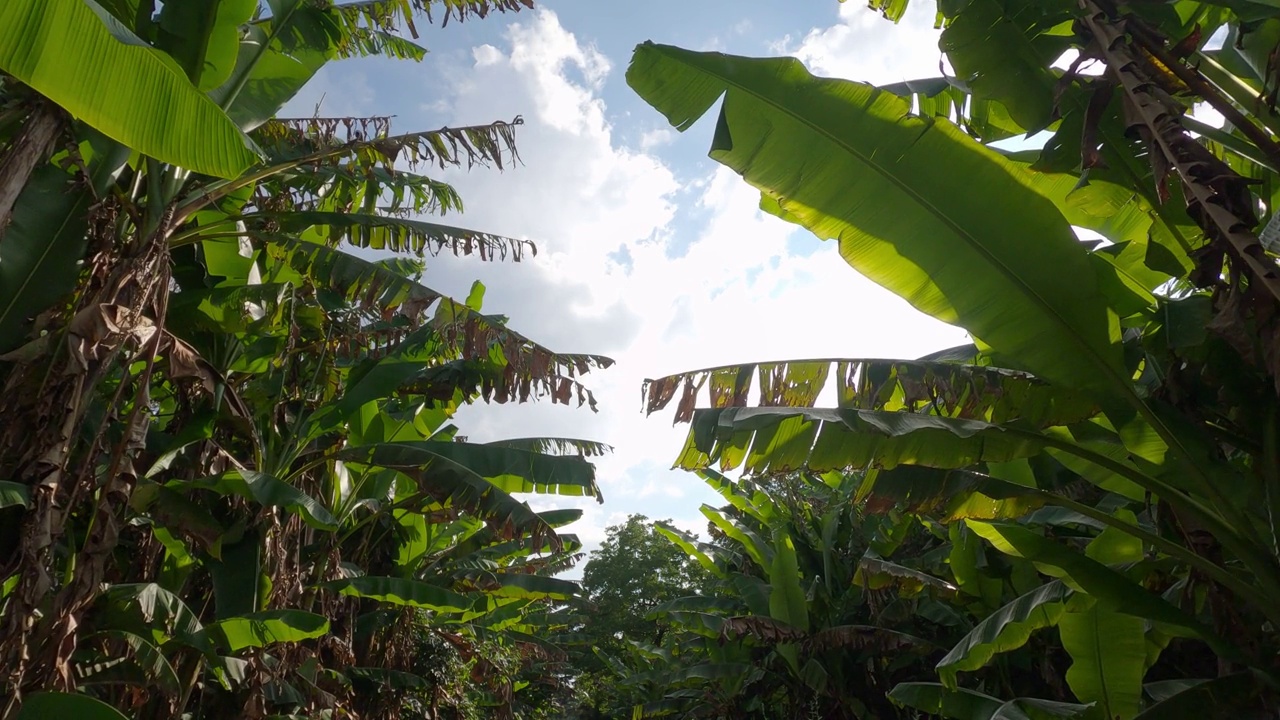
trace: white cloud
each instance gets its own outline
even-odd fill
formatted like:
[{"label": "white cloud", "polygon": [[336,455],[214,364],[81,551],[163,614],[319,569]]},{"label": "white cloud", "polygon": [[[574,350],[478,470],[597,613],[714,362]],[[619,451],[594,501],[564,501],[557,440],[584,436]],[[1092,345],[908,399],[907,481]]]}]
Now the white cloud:
[{"label": "white cloud", "polygon": [[639,144],[642,151],[649,151],[668,144],[674,140],[676,133],[672,130],[668,128],[658,128],[646,131],[641,134]]},{"label": "white cloud", "polygon": [[939,62],[942,58],[938,45],[939,30],[933,27],[935,17],[931,3],[911,2],[906,14],[896,26],[858,2],[845,2],[840,5],[838,23],[830,27],[812,30],[798,43],[788,36],[774,47],[779,53],[797,56],[814,74],[880,84],[940,76]]}]

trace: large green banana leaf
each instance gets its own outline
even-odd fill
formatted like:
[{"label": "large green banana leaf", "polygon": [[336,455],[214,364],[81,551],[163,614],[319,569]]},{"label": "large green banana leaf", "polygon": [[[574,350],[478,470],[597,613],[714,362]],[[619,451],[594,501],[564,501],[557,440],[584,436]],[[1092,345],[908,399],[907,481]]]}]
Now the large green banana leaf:
[{"label": "large green banana leaf", "polygon": [[808,605],[801,582],[802,576],[799,567],[794,544],[784,528],[778,528],[774,534],[774,557],[769,569],[770,593],[770,616],[802,631],[809,631]]},{"label": "large green banana leaf", "polygon": [[1060,581],[1055,580],[1023,595],[989,616],[977,625],[938,662],[937,669],[945,686],[955,689],[958,672],[975,670],[986,665],[994,655],[1014,650],[1024,645],[1034,631],[1056,625],[1065,609],[1067,599],[1073,592]]},{"label": "large green banana leaf", "polygon": [[12,506],[17,506],[30,507],[30,488],[26,485],[9,481],[0,481],[0,509]]},{"label": "large green banana leaf", "polygon": [[1085,610],[1063,613],[1057,624],[1063,646],[1072,658],[1072,664],[1066,674],[1066,680],[1079,700],[1096,704],[1103,709],[1104,717],[1117,720],[1129,720],[1138,714],[1141,704],[1142,681],[1146,654],[1143,619],[1106,610],[1096,605]]},{"label": "large green banana leaf", "polygon": [[247,138],[223,111],[198,90],[172,59],[143,42],[93,0],[7,0],[0,4],[0,69],[26,83],[102,133],[147,156],[203,174],[226,178],[236,177],[258,159]]},{"label": "large green banana leaf", "polygon": [[414,481],[419,492],[441,504],[466,510],[483,520],[501,537],[508,539],[525,535],[534,543],[557,536],[554,529],[535,513],[529,507],[469,468],[440,456],[425,456],[419,452],[407,452],[402,449],[383,445],[372,451],[368,448],[353,448],[343,452],[343,459],[355,462],[367,462],[395,469]]},{"label": "large green banana leaf", "polygon": [[[723,511],[709,505],[703,504],[700,508],[701,513],[727,537],[740,545],[746,553],[755,563],[763,568],[772,567],[774,560],[774,551],[772,546],[752,530],[735,522]],[[766,611],[758,614],[768,614]]]},{"label": "large green banana leaf", "polygon": [[[1058,627],[1062,645],[1073,660],[1065,678],[1078,699],[1095,704],[1102,709],[1104,717],[1128,720],[1136,715],[1141,708],[1143,679],[1147,665],[1146,621],[1142,618],[1109,611],[1099,603],[1086,608],[1070,608],[1059,618]],[[1144,556],[1143,543],[1115,529],[1107,528],[1086,546],[1086,557],[1109,566],[1140,562]],[[1132,523],[1137,519],[1129,511],[1119,511],[1119,515]]]},{"label": "large green banana leaf", "polygon": [[1118,321],[1100,293],[1095,269],[1064,217],[1031,186],[1025,172],[977,143],[947,120],[914,117],[906,100],[864,84],[813,77],[795,59],[753,59],[646,44],[639,46],[627,74],[629,84],[681,131],[688,128],[724,95],[711,155],[763,191],[762,206],[827,238],[839,239],[841,255],[858,270],[934,317],[963,326],[1012,364],[1065,386],[1114,389],[1128,383],[1120,352]]},{"label": "large green banana leaf", "polygon": [[[296,47],[286,53],[279,41],[258,25],[251,25],[245,38],[241,40],[236,70],[223,86],[215,89],[210,93],[211,97],[225,106],[232,120],[246,131],[255,129],[274,116],[331,58],[327,48]],[[303,12],[320,12],[314,8]]]},{"label": "large green banana leaf", "polygon": [[221,620],[206,627],[204,631],[217,646],[227,648],[232,654],[250,647],[265,647],[273,643],[293,642],[320,637],[329,631],[329,621],[323,616],[295,609],[264,611]]},{"label": "large green banana leaf", "polygon": [[936,716],[961,720],[984,720],[993,716],[1002,707],[1002,701],[994,697],[966,689],[949,689],[937,683],[912,682],[898,684],[888,695],[890,699],[901,706],[913,708]]},{"label": "large green banana leaf", "polygon": [[708,572],[722,579],[727,578],[727,571],[714,561],[724,551],[721,547],[699,541],[696,535],[690,534],[662,522],[654,523],[654,530],[674,544],[695,560]]},{"label": "large green banana leaf", "polygon": [[234,494],[263,505],[283,507],[297,514],[312,527],[329,530],[336,528],[337,522],[320,502],[288,483],[267,474],[246,470],[228,472],[218,476],[188,481],[177,480],[169,482],[168,487],[180,490],[201,489],[212,490],[221,494]]},{"label": "large green banana leaf", "polygon": [[103,626],[127,631],[160,643],[175,641],[209,654],[213,653],[214,649],[198,617],[178,596],[154,583],[115,584],[108,588],[100,601],[99,621]]}]

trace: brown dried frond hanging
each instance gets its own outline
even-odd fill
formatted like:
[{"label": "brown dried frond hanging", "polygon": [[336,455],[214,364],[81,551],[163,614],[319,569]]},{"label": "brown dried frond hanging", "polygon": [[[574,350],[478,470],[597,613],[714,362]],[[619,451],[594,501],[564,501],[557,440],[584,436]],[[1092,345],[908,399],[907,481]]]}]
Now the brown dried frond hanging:
[{"label": "brown dried frond hanging", "polygon": [[353,142],[363,142],[388,136],[391,128],[391,116],[371,116],[369,117],[322,117],[300,118],[274,118],[260,127],[258,131],[266,138],[286,140],[300,138],[308,138],[326,145],[337,145]]},{"label": "brown dried frond hanging", "polygon": [[642,398],[646,415],[665,409],[680,393],[674,422],[690,422],[704,386],[708,386],[708,408],[748,407],[752,398],[759,407],[812,407],[833,378],[837,406],[873,410],[908,411],[995,422],[1018,420],[1034,425],[1076,422],[1096,414],[1097,409],[1087,397],[1054,388],[1028,374],[999,368],[924,361],[907,361],[819,359],[750,364],[703,369],[644,382]]},{"label": "brown dried frond hanging", "polygon": [[718,642],[722,645],[729,641],[743,637],[750,637],[766,645],[800,642],[808,636],[807,632],[785,622],[764,616],[739,616],[726,618],[722,626]]},{"label": "brown dried frond hanging", "polygon": [[465,307],[451,301],[438,311],[436,321],[441,337],[462,359],[485,359],[491,357],[492,348],[500,349],[505,362],[501,377],[486,376],[481,389],[484,400],[502,403],[510,401],[522,402],[548,396],[553,403],[570,405],[576,396],[578,406],[586,405],[596,411],[595,397],[576,378],[596,369],[604,369],[614,364],[610,358],[597,355],[554,353],[520,334]]},{"label": "brown dried frond hanging", "polygon": [[267,122],[254,132],[254,138],[264,150],[278,155],[288,167],[336,165],[367,171],[377,167],[394,171],[396,161],[403,159],[409,169],[415,170],[420,166],[435,166],[442,170],[453,167],[469,168],[492,165],[500,169],[519,160],[515,142],[515,128],[524,122],[520,115],[509,121],[498,121],[488,124],[417,132],[393,136],[389,134],[389,118],[317,118]]},{"label": "brown dried frond hanging", "polygon": [[586,557],[586,553],[574,553],[565,555],[554,555],[541,558],[532,558],[524,567],[508,569],[508,572],[520,572],[526,574],[554,575],[574,568],[580,561]]},{"label": "brown dried frond hanging", "polygon": [[1217,108],[1225,108],[1231,121],[1268,156],[1279,155],[1275,141],[1236,109],[1194,71],[1168,53],[1159,37],[1134,18],[1113,18],[1093,0],[1079,0],[1084,13],[1080,24],[1091,38],[1096,52],[1106,61],[1107,72],[1121,90],[1127,127],[1147,144],[1157,187],[1167,199],[1165,185],[1174,173],[1181,181],[1189,215],[1205,233],[1209,243],[1192,254],[1197,266],[1189,276],[1197,286],[1214,288],[1215,317],[1209,326],[1230,342],[1233,337],[1245,341],[1233,343],[1249,363],[1260,357],[1280,393],[1280,266],[1266,252],[1255,231],[1258,221],[1249,179],[1241,176],[1190,135],[1180,121],[1186,107],[1172,98],[1159,82],[1146,55],[1156,57],[1187,86]]},{"label": "brown dried frond hanging", "polygon": [[537,248],[531,241],[422,221],[386,218],[378,214],[335,211],[297,215],[287,212],[268,211],[250,216],[245,219],[268,233],[297,234],[313,228],[327,238],[332,248],[345,242],[359,247],[412,254],[422,257],[448,251],[457,256],[477,256],[484,261],[523,261],[525,252],[536,256]]},{"label": "brown dried frond hanging", "polygon": [[1232,256],[1242,264],[1253,282],[1280,302],[1280,268],[1268,257],[1253,230],[1258,223],[1248,186],[1251,181],[1239,175],[1191,136],[1179,122],[1185,108],[1172,98],[1150,76],[1136,52],[1133,40],[1124,33],[1126,20],[1112,20],[1090,0],[1080,0],[1087,12],[1082,22],[1092,35],[1100,55],[1106,60],[1107,71],[1122,88],[1127,125],[1148,144],[1158,188],[1163,186],[1175,171],[1184,185],[1190,216],[1222,250],[1230,249]]},{"label": "brown dried frond hanging", "polygon": [[444,6],[443,25],[447,25],[450,19],[465,20],[473,16],[483,18],[491,11],[513,12],[534,7],[533,0],[405,0],[401,2],[357,3],[347,6],[339,5],[334,7],[344,23],[354,27],[361,23],[380,32],[394,33],[403,28],[416,40],[420,35],[413,21],[413,14],[417,12],[425,13],[429,22],[434,22],[433,9],[440,5]]},{"label": "brown dried frond hanging", "polygon": [[432,7],[438,4],[445,5],[445,16],[442,24],[446,26],[452,17],[462,22],[472,16],[483,18],[491,11],[495,10],[501,12],[517,12],[522,9],[534,9],[534,0],[411,0],[416,5],[425,9],[428,19],[432,20]]},{"label": "brown dried frond hanging", "polygon": [[[0,632],[0,663],[8,670],[7,689],[12,698],[29,689],[72,690],[74,683],[70,658],[80,643],[79,623],[114,567],[114,555],[137,475],[132,461],[145,446],[150,404],[150,379],[161,344],[170,278],[168,244],[134,236],[114,241],[115,207],[102,202],[90,212],[90,245],[96,248],[70,312],[58,309],[57,328],[47,334],[66,344],[62,352],[40,354],[11,370],[0,408],[9,421],[2,447],[23,449],[23,457],[0,456],[0,472],[29,487],[30,505],[20,527],[22,553],[10,560],[4,575],[17,578]],[[71,522],[92,528],[75,549],[75,575],[61,585],[51,572],[53,550]],[[109,377],[117,381],[106,420],[88,431],[92,397]],[[108,436],[108,427],[120,430]]]}]

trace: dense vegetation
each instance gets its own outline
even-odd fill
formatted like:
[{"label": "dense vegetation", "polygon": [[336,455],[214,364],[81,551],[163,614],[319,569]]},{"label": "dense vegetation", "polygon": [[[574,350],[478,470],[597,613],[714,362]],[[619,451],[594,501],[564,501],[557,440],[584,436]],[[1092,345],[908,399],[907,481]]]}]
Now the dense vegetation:
[{"label": "dense vegetation", "polygon": [[[0,5],[3,204],[0,208],[0,415],[0,504],[3,508],[0,717],[509,717],[554,696],[553,635],[566,624],[548,603],[576,594],[576,584],[551,576],[580,560],[578,539],[556,532],[580,511],[534,513],[511,492],[600,496],[588,458],[607,450],[593,442],[541,438],[470,444],[449,419],[461,404],[475,401],[595,404],[577,379],[608,359],[551,352],[481,312],[482,285],[459,302],[420,283],[425,261],[443,251],[501,262],[533,251],[528,244],[423,218],[461,212],[461,199],[432,171],[506,164],[515,156],[515,121],[395,135],[387,118],[278,118],[275,114],[326,62],[373,54],[420,61],[426,51],[401,35],[435,5],[438,19],[462,20],[524,5],[506,0],[330,3],[310,0],[207,0],[159,5],[151,0],[23,0]],[[363,249],[390,251],[396,256],[374,261]]]},{"label": "dense vegetation", "polygon": [[[1279,13],[1272,3],[1241,1],[1116,4],[1102,0],[937,2],[942,48],[956,76],[886,87],[812,77],[795,59],[757,60],[644,43],[627,73],[632,88],[682,130],[723,98],[710,155],[761,190],[761,208],[837,243],[847,263],[927,313],[970,330],[975,344],[921,359],[790,361],[691,372],[647,385],[650,412],[676,401],[676,421],[692,423],[679,463],[722,490],[731,506],[707,514],[727,541],[686,547],[735,589],[732,605],[714,598],[666,606],[686,638],[641,653],[682,652],[656,677],[642,659],[623,672],[651,691],[651,710],[721,717],[891,717],[919,712],[957,718],[1033,717],[1132,718],[1272,716],[1277,709],[1276,616],[1280,595],[1278,415],[1280,283],[1271,241],[1280,153],[1274,137]],[[1042,134],[1042,148],[1011,151],[992,144],[1019,134]],[[764,481],[789,474],[804,502],[792,504]],[[1220,129],[1188,115],[1201,102],[1227,119]],[[901,18],[906,0],[871,3],[891,19]],[[714,466],[748,476],[731,484],[709,470]],[[837,401],[833,408],[812,407],[824,389]],[[1072,226],[1102,238],[1081,242]]]},{"label": "dense vegetation", "polygon": [[[723,496],[701,538],[636,515],[614,528],[578,584],[553,576],[581,560],[577,538],[556,531],[579,513],[531,511],[513,492],[600,496],[590,459],[608,449],[590,441],[540,438],[473,444],[449,420],[462,403],[538,400],[595,406],[579,378],[608,359],[551,352],[482,312],[483,286],[455,301],[421,283],[426,260],[441,251],[519,261],[529,244],[436,222],[462,205],[433,171],[510,163],[518,121],[394,135],[386,118],[278,118],[279,109],[327,62],[368,54],[422,61],[413,19],[469,19],[530,6],[525,0],[192,0],[8,0],[0,6],[0,459],[0,665],[5,671],[0,717],[335,717],[1082,718],[1273,717],[1280,708],[1280,277],[1275,260],[1280,184],[1280,11],[1272,0],[1113,3],[1108,0],[937,0],[942,47],[954,75],[884,87],[812,76],[794,59],[752,59],[646,43],[638,47],[626,79],[643,99],[683,131],[721,102],[711,155],[761,191],[761,208],[833,241],[849,265],[935,317],[968,329],[974,343],[915,360],[795,360],[699,370],[646,383],[647,408],[691,425],[678,462]],[[900,20],[907,0],[873,0],[886,19]],[[1191,115],[1198,106],[1223,116],[1220,128]]]}]

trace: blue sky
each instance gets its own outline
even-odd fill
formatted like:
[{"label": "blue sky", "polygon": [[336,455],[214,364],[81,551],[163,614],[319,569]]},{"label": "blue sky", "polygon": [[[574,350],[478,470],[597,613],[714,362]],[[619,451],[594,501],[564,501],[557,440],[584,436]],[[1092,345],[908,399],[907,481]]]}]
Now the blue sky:
[{"label": "blue sky", "polygon": [[483,170],[448,175],[466,202],[466,214],[449,222],[536,241],[539,257],[513,266],[439,257],[429,264],[427,284],[461,297],[476,278],[487,284],[485,311],[510,315],[512,326],[557,351],[606,353],[619,363],[588,381],[600,400],[600,413],[542,405],[469,407],[458,422],[474,441],[535,435],[577,436],[611,443],[618,451],[598,464],[605,504],[542,496],[528,498],[534,508],[580,506],[585,518],[571,527],[592,548],[603,538],[604,528],[637,511],[696,531],[706,528],[697,507],[717,500],[693,475],[668,470],[685,435],[666,415],[645,419],[639,411],[643,378],[727,363],[809,357],[913,357],[965,341],[964,333],[923,316],[847,267],[834,247],[756,210],[758,196],[741,179],[706,159],[714,115],[680,136],[628,90],[623,75],[633,47],[646,40],[746,55],[796,55],[818,74],[882,83],[938,74],[939,53],[931,14],[916,13],[894,27],[859,1],[655,0],[646,3],[546,0],[535,10],[441,27],[419,26],[420,41],[432,51],[423,63],[350,61],[327,68],[286,112],[331,115],[393,115],[397,131],[525,118],[517,138],[524,165],[501,173]]}]

